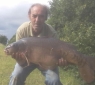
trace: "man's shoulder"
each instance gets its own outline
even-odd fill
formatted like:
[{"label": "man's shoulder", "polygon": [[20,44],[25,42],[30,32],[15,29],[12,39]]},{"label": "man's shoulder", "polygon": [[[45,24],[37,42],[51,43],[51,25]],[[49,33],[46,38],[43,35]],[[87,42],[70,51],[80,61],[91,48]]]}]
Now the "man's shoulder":
[{"label": "man's shoulder", "polygon": [[47,24],[46,25],[46,29],[45,34],[46,32],[49,37],[53,37],[58,38],[57,32],[56,31],[51,25]]},{"label": "man's shoulder", "polygon": [[18,27],[17,31],[23,30],[27,29],[30,25],[30,21],[26,22],[25,22]]},{"label": "man's shoulder", "polygon": [[48,31],[55,32],[57,32],[55,30],[51,25],[47,24],[46,24]]},{"label": "man's shoulder", "polygon": [[22,38],[26,37],[30,35],[30,24],[31,26],[30,22],[25,22],[21,25],[20,25],[16,32],[16,40],[18,40]]}]

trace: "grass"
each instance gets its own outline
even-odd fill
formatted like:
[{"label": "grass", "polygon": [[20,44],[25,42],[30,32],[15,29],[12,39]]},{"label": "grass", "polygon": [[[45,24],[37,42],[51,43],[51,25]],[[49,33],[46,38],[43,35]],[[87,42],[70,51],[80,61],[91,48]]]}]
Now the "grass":
[{"label": "grass", "polygon": [[[10,76],[14,68],[15,62],[16,64],[15,60],[10,57],[11,56],[6,56],[3,50],[4,50],[5,46],[4,46],[0,44],[0,85],[8,85],[9,79]],[[60,69],[60,76],[61,82],[65,85],[84,85],[84,82],[82,81],[81,80],[77,75],[78,74],[77,71],[73,70]],[[34,85],[32,84],[39,85],[45,85],[44,82],[44,78],[40,72],[41,71],[38,71],[37,69],[33,71],[28,77],[26,81],[26,85]]]}]

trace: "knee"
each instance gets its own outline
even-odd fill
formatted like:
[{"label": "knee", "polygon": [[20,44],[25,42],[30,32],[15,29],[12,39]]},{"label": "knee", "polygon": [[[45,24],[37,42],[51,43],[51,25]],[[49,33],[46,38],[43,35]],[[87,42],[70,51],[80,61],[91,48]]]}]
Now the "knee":
[{"label": "knee", "polygon": [[46,83],[49,83],[51,85],[56,85],[53,83],[58,83],[59,82],[59,78],[58,74],[50,70],[48,70],[46,76]]},{"label": "knee", "polygon": [[14,70],[11,75],[11,78],[16,78],[21,77],[23,69],[23,68],[18,65],[20,64],[16,64]]},{"label": "knee", "polygon": [[22,85],[20,84],[24,85],[23,77],[21,75],[23,74],[17,73],[12,73],[12,75],[10,77],[9,85]]},{"label": "knee", "polygon": [[16,79],[21,77],[21,74],[19,73],[15,73],[13,72],[10,77],[11,78],[15,78]]}]

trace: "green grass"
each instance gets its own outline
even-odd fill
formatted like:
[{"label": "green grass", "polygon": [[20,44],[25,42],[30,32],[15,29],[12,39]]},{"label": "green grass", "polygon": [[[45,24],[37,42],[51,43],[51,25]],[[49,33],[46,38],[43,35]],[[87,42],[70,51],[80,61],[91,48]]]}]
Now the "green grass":
[{"label": "green grass", "polygon": [[[6,56],[4,52],[5,51],[3,51],[5,46],[4,46],[0,44],[0,85],[8,85],[9,79],[10,76],[14,68],[15,63],[16,63],[14,59],[13,60],[10,56]],[[60,76],[61,82],[65,85],[84,85],[84,82],[82,81],[81,80],[77,75],[78,74],[77,71],[71,69],[71,70],[62,69],[64,70],[60,69]],[[38,71],[37,69],[33,71],[28,77],[26,81],[26,85],[45,85],[44,82],[44,78],[40,72],[41,71]]]}]

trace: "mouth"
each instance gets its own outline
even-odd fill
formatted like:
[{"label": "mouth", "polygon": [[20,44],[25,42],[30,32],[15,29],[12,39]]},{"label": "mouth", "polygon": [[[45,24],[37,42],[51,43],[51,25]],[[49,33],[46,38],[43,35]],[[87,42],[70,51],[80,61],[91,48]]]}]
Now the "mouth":
[{"label": "mouth", "polygon": [[38,26],[37,27],[41,25],[40,23],[35,23],[34,26]]},{"label": "mouth", "polygon": [[41,25],[34,25],[35,27],[39,27]]}]

